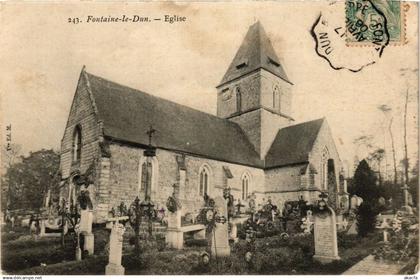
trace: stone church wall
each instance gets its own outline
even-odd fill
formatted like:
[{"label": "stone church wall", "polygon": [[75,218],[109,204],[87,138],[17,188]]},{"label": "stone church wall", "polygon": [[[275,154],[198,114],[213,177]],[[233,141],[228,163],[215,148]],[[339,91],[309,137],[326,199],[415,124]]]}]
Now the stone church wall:
[{"label": "stone church wall", "polygon": [[305,165],[298,165],[294,166],[289,166],[277,168],[270,169],[265,171],[266,192],[278,192],[295,191],[300,189],[301,185],[301,177],[300,173],[303,166]]},{"label": "stone church wall", "polygon": [[322,159],[322,153],[325,147],[328,149],[329,154],[329,158],[334,159],[334,165],[337,189],[336,191],[338,192],[339,185],[339,175],[342,168],[342,164],[337,150],[329,127],[325,119],[324,122],[320,130],[311,152],[309,155],[309,159],[312,164],[316,169],[318,174],[315,175],[315,186],[321,189],[321,177],[320,175]]},{"label": "stone church wall", "polygon": [[217,116],[223,118],[229,117],[237,112],[236,88],[239,87],[241,94],[241,110],[242,112],[257,108],[260,104],[259,95],[260,97],[260,70],[251,74],[246,75],[227,84],[219,88],[218,87],[217,110]]},{"label": "stone church wall", "polygon": [[[223,188],[229,185],[232,189],[232,193],[236,199],[241,197],[241,177],[246,171],[250,177],[250,186],[249,192],[255,191],[261,193],[264,191],[264,172],[260,169],[227,163],[215,160],[206,159],[195,156],[185,155],[185,162],[186,171],[185,182],[185,187],[180,189],[180,199],[183,206],[184,213],[197,211],[203,206],[204,202],[203,198],[199,194],[199,169],[204,165],[210,170],[210,196],[213,197],[223,194]],[[109,210],[123,202],[128,206],[135,198],[139,193],[139,165],[143,156],[143,150],[139,148],[114,143],[110,145],[111,153],[109,179]],[[175,157],[182,154],[166,150],[158,149],[156,155],[156,159],[153,163],[157,162],[158,170],[156,183],[152,183],[152,200],[155,204],[157,208],[166,208],[166,203],[167,199],[172,193],[174,184],[180,184],[179,167]],[[223,166],[227,166],[233,175],[233,179],[227,179]],[[261,194],[257,195],[261,201]]]},{"label": "stone church wall", "polygon": [[254,147],[254,148],[259,154],[261,142],[261,109],[252,111],[242,114],[242,115],[230,118],[229,120],[238,124]]},{"label": "stone church wall", "polygon": [[70,110],[68,121],[61,144],[60,167],[64,179],[69,177],[70,175],[72,164],[72,149],[74,132],[76,125],[81,125],[82,141],[82,153],[80,165],[80,172],[85,172],[92,162],[97,156],[99,151],[98,140],[100,131],[89,94],[83,81],[83,77],[81,77],[78,84],[76,92],[71,109]]},{"label": "stone church wall", "polygon": [[292,113],[292,94],[291,89],[292,85],[278,77],[267,71],[261,69],[261,100],[260,102],[262,106],[268,108],[273,109],[273,95],[274,89],[277,85],[280,95],[280,108],[279,112],[290,117]]}]

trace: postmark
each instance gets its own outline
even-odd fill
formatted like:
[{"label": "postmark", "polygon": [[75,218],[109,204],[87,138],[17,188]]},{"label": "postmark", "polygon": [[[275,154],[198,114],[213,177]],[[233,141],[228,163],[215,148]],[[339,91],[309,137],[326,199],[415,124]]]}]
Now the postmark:
[{"label": "postmark", "polygon": [[[349,0],[345,2],[334,2],[327,6],[327,8],[321,11],[312,28],[311,33],[315,41],[315,50],[318,55],[326,60],[334,70],[339,70],[346,69],[353,72],[361,71],[365,67],[376,63],[380,58],[389,42],[389,33],[387,29],[387,20],[383,13],[379,10],[368,0]],[[370,42],[366,48],[355,48],[349,47],[348,39],[350,35],[355,42]],[[350,1],[355,4],[355,11],[348,20],[343,11]]]},{"label": "postmark", "polygon": [[[347,30],[346,37],[346,41],[349,46],[356,46],[377,45],[388,36],[390,44],[394,45],[403,44],[406,42],[405,32],[406,28],[405,13],[409,8],[409,4],[401,1],[385,0],[345,0],[345,6],[346,24]],[[385,30],[389,34],[384,34]]]}]

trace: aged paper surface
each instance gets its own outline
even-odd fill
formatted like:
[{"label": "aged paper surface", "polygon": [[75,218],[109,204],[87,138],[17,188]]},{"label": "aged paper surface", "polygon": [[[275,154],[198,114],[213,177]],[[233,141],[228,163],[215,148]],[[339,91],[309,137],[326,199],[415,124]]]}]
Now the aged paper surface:
[{"label": "aged paper surface", "polygon": [[[366,268],[384,259],[382,233],[387,230],[409,251],[418,240],[418,198],[418,132],[418,3],[374,0],[348,0],[344,1],[218,2],[1,2],[0,7],[0,70],[2,150],[2,271],[8,274],[317,274],[398,274],[418,259],[418,254],[400,256],[403,262],[391,261],[376,270]],[[334,256],[338,269],[314,261],[306,267],[292,263],[263,265],[273,259],[293,259],[290,247],[277,254],[271,246],[249,249],[243,223],[256,213],[272,236],[260,234],[251,243],[278,236],[294,238],[297,233],[283,225],[288,213],[302,201],[312,210],[325,199],[337,215],[338,257]],[[355,209],[360,206],[355,174],[364,158],[375,178],[372,184],[381,189],[373,199],[386,208],[378,212],[375,244],[350,262],[346,231],[356,231]],[[173,259],[176,263],[164,268],[158,266],[159,261],[143,262],[141,269],[124,259],[108,263],[107,253],[114,250],[125,256],[134,250],[134,229],[122,231],[118,245],[109,242],[110,227],[121,217],[132,222],[133,212],[123,210],[122,203],[129,210],[138,195],[141,202],[152,202],[154,214],[141,214],[151,222],[140,232],[160,235],[166,247],[154,239],[150,246],[156,260]],[[203,235],[209,224],[221,222],[229,222],[230,248],[223,249],[232,259],[224,263],[212,254],[210,237]],[[31,252],[23,241],[33,242],[34,251],[57,250],[64,222],[67,237],[77,239],[79,251],[57,251],[59,258]],[[223,195],[228,201],[228,217],[212,212],[200,223],[199,214],[209,207],[207,196],[213,199]],[[391,230],[398,209],[408,214],[412,226],[409,237],[399,238]],[[93,254],[108,266],[98,267],[93,260],[90,269],[83,271],[73,261]],[[311,218],[299,207],[305,220],[299,222],[299,230],[311,244]],[[185,248],[191,238],[206,241],[207,246],[189,247],[177,255],[173,249]],[[89,218],[67,222],[64,212],[71,216],[71,205],[79,207],[73,214]],[[48,267],[63,261],[72,263],[66,269]],[[299,249],[298,264],[306,260],[306,252]],[[262,218],[267,211],[274,211],[269,223]],[[26,261],[22,268],[12,264],[25,259],[40,261]],[[359,260],[373,263],[356,266]],[[87,221],[87,230],[78,230]],[[318,196],[328,192],[328,198]]]}]

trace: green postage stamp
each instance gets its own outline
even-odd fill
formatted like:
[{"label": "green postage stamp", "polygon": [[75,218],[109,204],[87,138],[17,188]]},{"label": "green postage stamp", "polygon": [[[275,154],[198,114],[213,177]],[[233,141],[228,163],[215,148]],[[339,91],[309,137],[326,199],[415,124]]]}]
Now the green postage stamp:
[{"label": "green postage stamp", "polygon": [[384,42],[394,44],[405,44],[405,20],[404,13],[409,6],[405,7],[404,2],[389,0],[346,0],[346,27],[347,43],[351,45],[356,44],[380,44]]}]

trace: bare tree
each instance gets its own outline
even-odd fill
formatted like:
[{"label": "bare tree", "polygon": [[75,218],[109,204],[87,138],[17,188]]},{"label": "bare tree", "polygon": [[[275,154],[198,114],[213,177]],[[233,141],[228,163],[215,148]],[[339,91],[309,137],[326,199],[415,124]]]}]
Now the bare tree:
[{"label": "bare tree", "polygon": [[397,183],[397,169],[396,156],[395,145],[394,136],[392,130],[393,117],[391,116],[390,116],[392,109],[388,105],[384,104],[379,106],[378,107],[378,108],[380,111],[384,113],[385,117],[390,117],[388,128],[388,131],[390,135],[391,141],[391,146],[393,159],[394,179],[394,185],[398,184]]},{"label": "bare tree", "polygon": [[[409,180],[409,162],[408,155],[407,134],[407,120],[408,104],[411,100],[411,98],[408,83],[407,84],[405,93],[404,114],[404,138],[403,136],[404,142],[404,157],[403,161],[404,169],[404,174],[405,184],[408,184]],[[415,69],[411,71],[407,68],[405,69],[400,69],[402,78],[404,76],[405,76],[411,72],[413,73],[417,73],[419,69]]]}]

